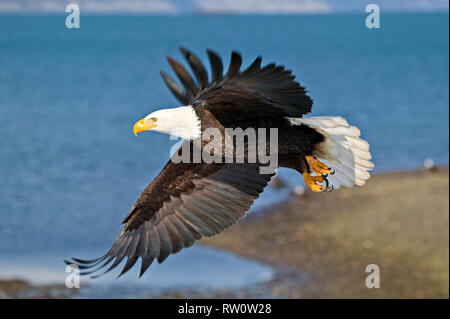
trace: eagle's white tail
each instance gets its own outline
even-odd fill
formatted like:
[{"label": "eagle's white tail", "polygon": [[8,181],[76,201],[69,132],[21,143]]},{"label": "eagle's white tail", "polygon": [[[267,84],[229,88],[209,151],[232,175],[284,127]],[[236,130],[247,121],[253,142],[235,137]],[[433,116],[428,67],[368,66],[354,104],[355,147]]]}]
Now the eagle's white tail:
[{"label": "eagle's white tail", "polygon": [[325,136],[325,140],[317,147],[316,151],[313,155],[326,165],[335,170],[335,174],[327,176],[329,183],[336,189],[341,186],[350,187],[356,185],[360,186],[364,185],[366,180],[370,178],[369,171],[373,169],[374,165],[371,161],[371,155],[369,149],[369,144],[364,140],[360,138],[360,130],[354,126],[350,126],[344,118],[340,117],[333,117],[290,118],[289,119],[293,125],[299,125],[303,124],[313,128]]}]

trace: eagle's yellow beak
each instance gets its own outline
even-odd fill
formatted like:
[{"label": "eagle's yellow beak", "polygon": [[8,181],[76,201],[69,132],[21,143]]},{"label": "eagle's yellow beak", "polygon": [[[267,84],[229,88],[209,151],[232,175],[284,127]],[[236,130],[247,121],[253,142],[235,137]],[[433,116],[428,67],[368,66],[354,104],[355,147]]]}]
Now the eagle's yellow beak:
[{"label": "eagle's yellow beak", "polygon": [[150,119],[146,119],[148,120],[142,119],[140,120],[135,123],[133,129],[134,135],[138,136],[137,135],[137,133],[152,129],[152,128],[156,127],[156,120],[152,118]]}]

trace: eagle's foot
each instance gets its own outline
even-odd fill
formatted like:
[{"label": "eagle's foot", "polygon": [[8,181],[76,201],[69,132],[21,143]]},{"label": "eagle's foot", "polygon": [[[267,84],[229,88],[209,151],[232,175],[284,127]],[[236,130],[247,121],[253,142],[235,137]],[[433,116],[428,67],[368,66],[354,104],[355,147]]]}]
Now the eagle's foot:
[{"label": "eagle's foot", "polygon": [[317,159],[312,156],[306,156],[306,159],[308,163],[310,169],[315,173],[320,176],[327,176],[330,174],[334,174],[334,170],[333,170],[323,163]]},{"label": "eagle's foot", "polygon": [[[329,187],[329,184],[326,175],[318,176],[313,176],[308,173],[309,172],[303,172],[302,175],[307,186],[314,192],[328,192],[333,190],[333,186]],[[318,183],[325,183],[325,185],[321,185]]]}]

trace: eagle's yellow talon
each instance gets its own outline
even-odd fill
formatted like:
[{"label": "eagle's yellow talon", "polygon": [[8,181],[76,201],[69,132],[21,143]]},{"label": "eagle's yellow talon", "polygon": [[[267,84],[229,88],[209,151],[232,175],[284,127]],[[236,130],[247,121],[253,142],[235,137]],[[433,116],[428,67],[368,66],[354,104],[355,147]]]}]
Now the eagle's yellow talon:
[{"label": "eagle's yellow talon", "polygon": [[318,175],[328,175],[331,173],[331,169],[328,166],[316,159],[312,156],[306,156],[306,161],[307,159],[308,164],[312,171]]},{"label": "eagle's yellow talon", "polygon": [[306,184],[312,191],[317,192],[322,192],[326,190],[326,187],[318,184],[324,182],[324,178],[321,176],[312,176],[307,172],[303,172],[302,175]]}]

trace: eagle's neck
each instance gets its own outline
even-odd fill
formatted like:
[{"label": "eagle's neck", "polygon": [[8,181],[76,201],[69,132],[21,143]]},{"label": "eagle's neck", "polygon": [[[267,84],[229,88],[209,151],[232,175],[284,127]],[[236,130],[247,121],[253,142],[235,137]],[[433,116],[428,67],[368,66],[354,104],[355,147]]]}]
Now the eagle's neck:
[{"label": "eagle's neck", "polygon": [[154,130],[164,133],[176,136],[188,140],[192,140],[200,137],[201,133],[201,121],[197,114],[192,106],[188,105],[188,106],[179,107],[177,108],[163,109],[155,112],[148,116],[154,116],[158,118],[157,122],[157,126]]}]

